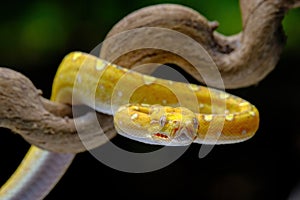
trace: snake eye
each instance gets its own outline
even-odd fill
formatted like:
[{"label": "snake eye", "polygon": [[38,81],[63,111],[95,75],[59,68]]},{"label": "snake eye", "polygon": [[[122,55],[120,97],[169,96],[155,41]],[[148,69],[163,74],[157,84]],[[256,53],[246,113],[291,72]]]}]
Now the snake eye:
[{"label": "snake eye", "polygon": [[165,115],[162,115],[159,120],[159,125],[162,127],[164,127],[167,120]]},{"label": "snake eye", "polygon": [[199,123],[197,119],[195,118],[193,118],[192,123],[193,123],[193,127],[194,129],[198,129]]}]

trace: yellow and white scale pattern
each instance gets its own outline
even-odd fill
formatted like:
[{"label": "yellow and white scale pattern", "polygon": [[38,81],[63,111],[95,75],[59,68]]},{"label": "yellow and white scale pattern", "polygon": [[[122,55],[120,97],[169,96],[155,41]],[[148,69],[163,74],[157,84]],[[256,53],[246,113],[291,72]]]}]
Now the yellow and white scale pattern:
[{"label": "yellow and white scale pattern", "polygon": [[[63,100],[64,103],[71,103],[72,93],[77,103],[87,104],[100,112],[115,115],[115,124],[118,124],[118,120],[122,121],[121,126],[126,126],[127,122],[133,121],[137,126],[141,127],[150,128],[151,120],[149,115],[141,114],[137,108],[144,110],[151,105],[156,105],[176,107],[184,107],[194,112],[198,122],[197,135],[194,142],[198,143],[213,144],[223,144],[240,142],[251,138],[257,130],[259,125],[259,113],[255,106],[243,99],[220,90],[213,89],[198,85],[172,81],[141,74],[137,72],[123,68],[88,54],[77,52],[73,52],[65,57],[58,70],[53,86],[52,98]],[[121,114],[116,111],[123,105],[127,105],[125,110]],[[152,137],[145,136],[147,139]]]}]

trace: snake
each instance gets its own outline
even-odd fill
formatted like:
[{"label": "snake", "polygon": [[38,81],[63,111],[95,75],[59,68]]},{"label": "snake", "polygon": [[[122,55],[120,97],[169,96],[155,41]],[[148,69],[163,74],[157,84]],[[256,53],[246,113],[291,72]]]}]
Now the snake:
[{"label": "snake", "polygon": [[[67,104],[84,104],[93,108],[98,112],[109,114],[114,116],[113,122],[118,133],[123,136],[141,142],[154,145],[183,146],[193,143],[208,144],[228,144],[241,142],[249,139],[254,136],[259,126],[259,112],[253,104],[239,97],[220,90],[194,84],[173,81],[142,74],[113,64],[89,54],[81,52],[70,52],[62,61],[56,73],[53,83],[51,100]],[[59,180],[73,160],[75,154],[61,153],[52,152],[32,146],[16,171],[6,183],[0,188],[0,199],[43,199]]]}]

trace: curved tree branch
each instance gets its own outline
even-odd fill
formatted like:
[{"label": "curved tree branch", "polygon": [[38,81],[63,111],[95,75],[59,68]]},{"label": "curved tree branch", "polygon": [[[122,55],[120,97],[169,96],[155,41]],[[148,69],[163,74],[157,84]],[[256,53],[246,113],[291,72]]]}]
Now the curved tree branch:
[{"label": "curved tree branch", "polygon": [[[93,124],[98,123],[93,116],[94,112],[88,112],[79,117],[76,121],[76,127],[75,124],[75,120],[66,116],[71,116],[72,110],[69,106],[57,103],[55,103],[41,97],[41,91],[36,89],[31,82],[31,81],[21,74],[12,70],[5,68],[0,68],[0,127],[5,127],[19,134],[30,143],[41,148],[57,152],[65,152],[78,153],[101,145],[114,136],[116,133],[113,127],[113,120],[111,116],[99,113],[96,114],[101,125],[103,132],[97,129]],[[87,143],[85,147],[82,143],[82,141]],[[79,138],[77,131],[81,133]],[[102,135],[104,131],[106,135]]]},{"label": "curved tree branch", "polygon": [[[299,6],[299,0],[282,1],[272,0],[241,0],[241,8],[243,28],[242,32],[236,35],[226,37],[214,31],[218,27],[218,22],[210,22],[197,12],[184,6],[168,4],[157,5],[143,8],[130,14],[114,26],[107,36],[108,38],[124,31],[144,27],[162,27],[178,31],[187,35],[194,39],[204,47],[215,62],[222,76],[226,88],[237,88],[249,86],[257,83],[263,79],[269,72],[273,70],[278,61],[285,44],[286,38],[283,32],[281,23],[284,16],[288,9]],[[131,42],[130,40],[122,40],[122,38],[117,38],[107,44],[101,49],[101,57],[114,63],[127,68],[132,68],[135,66],[151,62],[164,64],[169,63],[175,64],[179,66],[185,66],[185,70],[199,81],[204,83],[204,81],[192,65],[179,56],[168,52],[156,49],[146,49],[136,50],[119,57],[114,55],[117,53],[113,50],[123,48]],[[192,54],[195,50],[189,48],[189,54]],[[118,57],[115,61],[111,59]],[[217,85],[209,85],[217,87]],[[136,40],[136,38],[131,39]]]}]

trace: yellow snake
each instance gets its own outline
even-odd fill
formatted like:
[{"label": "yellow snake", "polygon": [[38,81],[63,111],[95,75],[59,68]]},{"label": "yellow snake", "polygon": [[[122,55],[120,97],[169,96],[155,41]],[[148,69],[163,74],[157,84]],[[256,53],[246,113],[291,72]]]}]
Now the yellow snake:
[{"label": "yellow snake", "polygon": [[[201,86],[161,79],[135,72],[109,63],[91,55],[79,52],[73,52],[65,57],[58,70],[54,80],[51,99],[62,103],[73,104],[85,104],[100,112],[114,115],[114,123],[118,133],[135,140],[150,144],[171,145],[187,145],[193,142],[208,144],[223,144],[240,142],[252,138],[259,126],[259,113],[255,106],[238,97],[225,92]],[[74,156],[73,154],[61,154],[49,152],[36,147],[32,147],[15,173],[0,190],[0,199],[36,199],[43,198],[57,182],[70,164]]]}]

